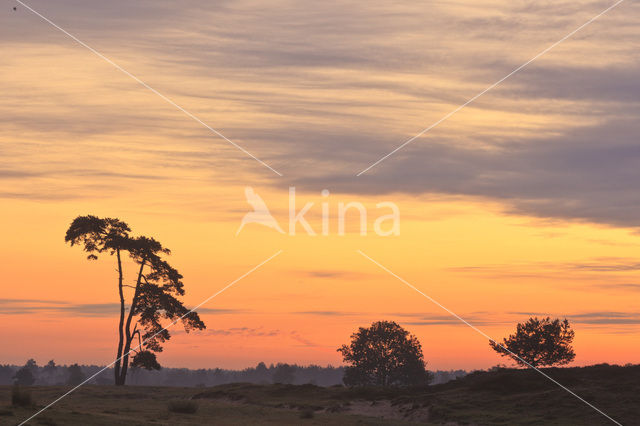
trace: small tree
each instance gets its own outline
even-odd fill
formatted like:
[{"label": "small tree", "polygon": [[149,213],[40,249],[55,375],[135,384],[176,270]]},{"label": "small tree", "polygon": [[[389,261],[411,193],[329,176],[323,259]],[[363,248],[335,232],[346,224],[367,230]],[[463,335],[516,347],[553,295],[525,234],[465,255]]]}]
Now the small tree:
[{"label": "small tree", "polygon": [[50,360],[43,368],[41,378],[45,383],[50,384],[54,383],[55,378],[58,368],[59,367],[55,364],[54,360]]},{"label": "small tree", "polygon": [[272,379],[273,383],[280,384],[292,384],[295,379],[295,367],[285,363],[281,364],[279,363],[276,367]]},{"label": "small tree", "polygon": [[9,365],[0,365],[0,383],[1,385],[5,385],[13,383],[13,379],[15,375],[15,372],[13,368]]},{"label": "small tree", "polygon": [[48,374],[51,374],[55,372],[57,368],[57,365],[56,365],[54,360],[50,360],[43,368],[43,371]]},{"label": "small tree", "polygon": [[35,378],[33,374],[30,369],[25,366],[20,369],[15,373],[14,377],[14,384],[22,386],[32,386],[35,382]]},{"label": "small tree", "polygon": [[360,327],[357,333],[352,334],[350,345],[344,345],[338,349],[347,364],[343,380],[346,386],[364,385],[399,386],[427,384],[430,378],[426,368],[420,343],[416,337],[394,322],[390,321],[375,322],[368,328]]},{"label": "small tree", "polygon": [[25,363],[24,368],[29,370],[35,378],[38,374],[38,368],[39,368],[36,361],[32,358]]},{"label": "small tree", "polygon": [[502,356],[511,357],[518,365],[536,367],[568,364],[574,360],[575,354],[571,345],[575,334],[567,320],[556,319],[552,320],[548,317],[543,319],[535,317],[517,325],[516,333],[504,339],[502,345],[490,340],[490,346]]},{"label": "small tree", "polygon": [[[170,332],[162,327],[161,320],[177,321],[181,320],[186,331],[206,328],[197,313],[189,311],[177,297],[185,294],[182,280],[183,276],[163,259],[163,255],[169,255],[170,251],[154,239],[142,236],[134,237],[130,235],[131,230],[126,223],[114,218],[100,218],[93,216],[79,216],[71,223],[64,240],[72,245],[80,244],[88,254],[88,260],[97,260],[99,254],[106,253],[116,257],[118,278],[118,290],[120,302],[120,312],[118,328],[119,337],[114,372],[116,385],[124,385],[129,365],[129,354],[133,351],[137,352],[132,361],[136,367],[151,369],[160,368],[154,352],[162,352],[162,343],[170,339]],[[126,252],[137,266],[137,273],[133,286],[125,285],[122,257]],[[127,306],[125,299],[125,287],[133,288],[133,293]],[[136,336],[138,345],[132,349]]]},{"label": "small tree", "polygon": [[85,380],[85,375],[82,370],[80,366],[76,363],[77,364],[70,365],[67,369],[68,378],[67,379],[67,385],[78,385]]},{"label": "small tree", "polygon": [[29,359],[22,368],[17,371],[13,377],[15,384],[23,386],[30,386],[35,383],[38,371],[38,367],[36,361],[33,359]]}]

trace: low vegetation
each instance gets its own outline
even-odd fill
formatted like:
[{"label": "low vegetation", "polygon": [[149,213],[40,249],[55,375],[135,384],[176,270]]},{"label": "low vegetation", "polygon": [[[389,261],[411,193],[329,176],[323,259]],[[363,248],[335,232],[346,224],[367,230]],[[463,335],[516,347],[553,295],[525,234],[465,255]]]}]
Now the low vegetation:
[{"label": "low vegetation", "polygon": [[192,414],[196,413],[198,409],[198,405],[195,401],[179,399],[169,401],[168,406],[168,411],[175,413]]},{"label": "low vegetation", "polygon": [[303,419],[310,419],[314,417],[314,411],[309,409],[305,409],[300,412],[300,418]]},{"label": "low vegetation", "polygon": [[[429,386],[389,387],[358,387],[276,384],[264,385],[241,383],[204,388],[84,386],[42,414],[49,421],[61,425],[97,425],[132,424],[181,425],[210,424],[212,418],[220,425],[252,424],[365,425],[497,425],[610,425],[610,421],[533,370],[515,369],[496,369],[492,371],[477,372],[444,384]],[[640,404],[640,365],[624,367],[605,365],[577,368],[546,368],[544,372],[565,385],[622,424],[628,425],[637,424],[637,408]],[[36,407],[10,407],[12,388],[4,385],[0,390],[0,409],[3,413],[0,424],[16,424],[33,414]],[[35,386],[30,389],[37,401],[43,404],[54,399],[70,388]],[[178,404],[196,403],[196,412],[186,412],[181,408],[171,410]]]},{"label": "low vegetation", "polygon": [[30,390],[22,388],[17,384],[12,387],[11,394],[11,405],[17,407],[29,407],[33,406],[33,401],[32,394]]}]

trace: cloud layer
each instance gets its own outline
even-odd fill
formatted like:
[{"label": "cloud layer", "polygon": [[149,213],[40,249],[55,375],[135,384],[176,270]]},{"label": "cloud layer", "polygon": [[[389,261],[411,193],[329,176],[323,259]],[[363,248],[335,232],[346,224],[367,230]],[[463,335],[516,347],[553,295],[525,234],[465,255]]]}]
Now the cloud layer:
[{"label": "cloud layer", "polygon": [[[575,219],[633,228],[639,225],[640,198],[635,187],[640,177],[640,146],[637,141],[640,86],[638,52],[640,5],[625,2],[461,112],[357,179],[354,175],[611,4],[605,1],[513,2],[440,4],[408,2],[392,6],[376,1],[364,8],[350,3],[334,2],[302,5],[286,1],[266,4],[250,1],[217,4],[156,2],[125,3],[120,0],[90,7],[72,2],[32,2],[33,7],[122,65],[284,173],[286,184],[295,183],[303,190],[330,189],[334,192],[371,194],[390,193],[463,195],[502,201],[509,212],[550,218]],[[22,7],[16,13],[3,11],[0,37],[10,59],[0,67],[5,88],[1,106],[0,197],[51,200],[115,197],[128,188],[151,191],[161,185],[178,193],[185,185],[205,188],[214,185],[266,182],[282,188],[283,181],[72,41]]]}]

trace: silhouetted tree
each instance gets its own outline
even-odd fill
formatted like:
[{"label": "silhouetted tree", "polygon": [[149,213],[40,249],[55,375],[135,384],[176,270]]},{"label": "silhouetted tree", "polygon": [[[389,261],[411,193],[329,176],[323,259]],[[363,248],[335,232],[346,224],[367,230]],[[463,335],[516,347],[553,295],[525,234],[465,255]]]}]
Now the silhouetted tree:
[{"label": "silhouetted tree", "polygon": [[56,371],[57,367],[54,361],[55,360],[51,360],[43,367],[43,371],[46,373],[53,373]]},{"label": "silhouetted tree", "polygon": [[[160,321],[164,318],[172,322],[181,320],[186,331],[193,329],[204,329],[205,325],[196,312],[190,312],[177,298],[185,293],[181,274],[161,257],[170,254],[170,250],[165,248],[155,239],[142,236],[133,238],[130,234],[131,230],[125,222],[112,218],[100,218],[93,216],[78,216],[72,223],[66,233],[65,241],[73,245],[80,244],[88,254],[88,260],[96,260],[100,254],[105,252],[116,257],[118,277],[118,289],[120,301],[120,314],[118,328],[119,337],[114,372],[116,385],[124,385],[129,364],[129,355],[133,350],[139,354],[133,360],[137,366],[153,369],[159,366],[153,352],[162,352],[162,343],[170,339],[170,331],[164,330]],[[133,286],[124,284],[122,255],[126,253],[137,265],[137,277]],[[132,287],[133,291],[128,308],[125,303],[124,287]],[[132,345],[137,336],[139,344],[132,349]]]},{"label": "silhouetted tree", "polygon": [[43,368],[41,376],[41,380],[45,382],[45,383],[52,384],[56,375],[58,367],[55,363],[54,360],[50,360]]},{"label": "silhouetted tree", "polygon": [[78,385],[85,380],[85,376],[80,366],[76,363],[77,364],[70,365],[67,369],[68,378],[67,379],[67,385]]},{"label": "silhouetted tree", "polygon": [[12,383],[15,375],[15,370],[9,365],[0,365],[0,384],[4,385]]},{"label": "silhouetted tree", "polygon": [[276,367],[272,379],[273,383],[284,384],[290,384],[294,382],[295,376],[295,367],[285,363],[283,364],[279,363]]},{"label": "silhouetted tree", "polygon": [[157,360],[156,356],[153,352],[146,350],[142,350],[137,353],[132,359],[131,366],[139,368],[143,368],[149,370],[160,370],[161,366]]},{"label": "silhouetted tree", "polygon": [[366,385],[397,386],[427,384],[430,378],[424,360],[421,346],[417,338],[393,321],[374,322],[369,328],[360,327],[357,333],[352,334],[350,345],[344,345],[337,350],[343,355],[344,361],[347,365],[343,380],[346,386]]},{"label": "silhouetted tree", "polygon": [[264,362],[259,362],[256,367],[255,369],[257,374],[260,376],[264,376],[267,372],[268,370]]},{"label": "silhouetted tree", "polygon": [[14,384],[24,386],[30,386],[34,384],[36,379],[37,371],[37,365],[35,360],[29,359],[22,368],[17,371],[13,377],[14,381]]},{"label": "silhouetted tree", "polygon": [[[517,325],[516,333],[504,339],[502,345],[490,340],[490,346],[502,356],[510,357],[521,366],[527,366],[527,362],[532,367],[559,365],[568,364],[574,360],[575,354],[571,345],[575,334],[567,320],[545,318],[541,319],[535,317]],[[513,354],[515,354],[522,359],[516,358]],[[508,352],[505,348],[512,352]]]},{"label": "silhouetted tree", "polygon": [[35,377],[36,376],[38,371],[38,367],[37,362],[33,359],[31,358],[25,363],[24,368],[29,369],[30,371],[34,376]]}]

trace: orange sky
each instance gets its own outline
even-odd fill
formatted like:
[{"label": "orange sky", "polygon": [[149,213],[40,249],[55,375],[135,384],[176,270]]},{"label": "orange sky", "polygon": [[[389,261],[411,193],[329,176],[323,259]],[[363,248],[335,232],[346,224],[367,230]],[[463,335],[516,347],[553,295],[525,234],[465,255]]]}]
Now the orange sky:
[{"label": "orange sky", "polygon": [[[253,223],[235,238],[238,221],[190,220],[181,222],[174,217],[121,212],[135,231],[156,236],[174,251],[171,260],[184,274],[187,291],[186,302],[193,307],[282,248],[282,254],[205,305],[220,312],[201,310],[209,331],[197,336],[177,333],[160,358],[168,365],[244,367],[258,362],[340,363],[335,350],[358,327],[379,319],[395,319],[417,335],[423,343],[426,356],[434,368],[485,367],[498,363],[484,338],[358,254],[358,248],[493,337],[503,336],[529,314],[569,316],[576,330],[577,363],[632,362],[638,348],[634,287],[629,287],[637,275],[634,271],[590,271],[596,266],[632,262],[636,237],[624,231],[581,224],[547,224],[531,219],[501,214],[497,205],[459,200],[414,200],[400,197],[398,203],[404,214],[399,237],[281,235]],[[112,357],[116,317],[88,304],[108,304],[117,302],[113,258],[104,257],[97,262],[87,262],[79,249],[63,245],[63,237],[71,212],[88,206],[16,201],[4,209],[2,256],[7,287],[3,298],[17,302],[3,305],[13,313],[3,316],[2,331],[10,343],[5,351],[6,361],[18,363],[26,356],[60,360],[105,363]],[[108,207],[96,203],[90,211],[106,215]],[[633,313],[617,319],[615,312]],[[238,187],[238,209],[243,204]],[[26,308],[27,313],[18,314],[18,307]],[[319,199],[316,194],[302,200]]]},{"label": "orange sky", "polygon": [[[185,275],[186,305],[194,306],[278,251],[283,253],[201,308],[208,331],[196,334],[175,333],[158,360],[166,366],[241,368],[263,362],[341,363],[336,350],[359,327],[384,319],[397,321],[419,337],[431,369],[485,368],[504,361],[490,349],[486,339],[359,254],[359,249],[492,337],[504,337],[530,315],[568,317],[576,330],[576,364],[638,362],[640,330],[637,213],[637,142],[632,125],[638,106],[625,96],[638,88],[633,72],[613,75],[623,89],[601,83],[600,73],[637,68],[638,5],[626,5],[540,59],[539,67],[492,92],[369,173],[355,178],[356,173],[600,11],[590,3],[524,10],[504,1],[439,4],[427,12],[424,6],[376,4],[369,9],[314,7],[308,10],[287,2],[270,7],[247,1],[218,9],[193,3],[180,12],[163,3],[142,2],[122,17],[122,5],[89,7],[33,1],[34,7],[283,173],[279,177],[27,11],[1,11],[0,24],[4,53],[0,73],[0,223],[3,295],[0,299],[0,334],[6,342],[0,362],[20,364],[31,357],[40,362],[109,364],[115,355],[116,318],[110,305],[118,301],[113,258],[88,263],[79,248],[64,245],[64,231],[77,214],[117,217],[129,223],[135,234],[154,236],[174,252],[169,261]],[[297,186],[298,203],[315,202],[308,220],[320,231],[320,202],[328,200],[332,219],[330,236],[284,235],[252,223],[235,237],[241,219],[248,210],[244,187],[254,187],[286,230],[288,186]],[[357,235],[357,220],[350,215],[345,236],[336,235],[338,202],[361,202],[368,208],[370,230],[380,201],[394,201],[401,211],[400,236]],[[322,187],[332,192],[326,200],[319,196]],[[604,133],[612,139],[590,141]]]}]

